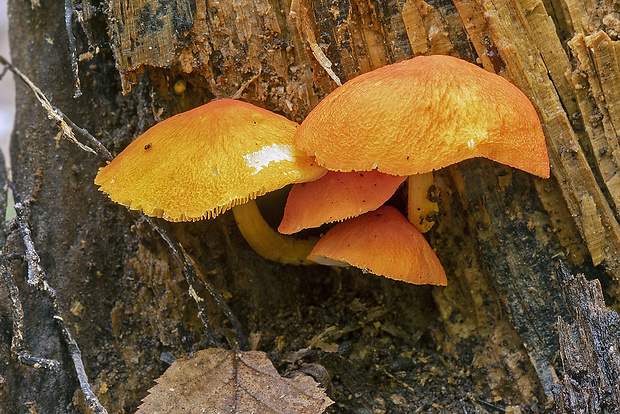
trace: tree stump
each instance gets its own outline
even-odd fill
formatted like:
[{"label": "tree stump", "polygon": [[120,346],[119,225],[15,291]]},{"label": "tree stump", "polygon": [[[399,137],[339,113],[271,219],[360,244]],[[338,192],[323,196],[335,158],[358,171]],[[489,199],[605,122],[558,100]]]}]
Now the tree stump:
[{"label": "tree stump", "polygon": [[[619,128],[618,4],[608,0],[453,0],[234,1],[153,0],[68,3],[9,1],[12,60],[64,114],[98,138],[115,155],[155,122],[214,99],[235,96],[299,122],[336,84],[389,63],[424,54],[450,54],[479,64],[513,82],[531,99],[543,123],[552,165],[552,179],[542,180],[487,160],[472,160],[435,172],[440,210],[437,225],[426,235],[448,274],[448,288],[414,287],[358,271],[281,265],[259,258],[242,239],[230,214],[203,222],[167,225],[242,322],[255,348],[266,352],[283,375],[317,363],[328,371],[327,392],[335,402],[330,412],[492,412],[496,411],[547,412],[552,410],[553,384],[560,369],[555,321],[570,315],[555,274],[560,258],[570,270],[601,278],[608,299],[615,303],[620,276],[618,211],[618,132]],[[32,237],[50,284],[55,290],[66,323],[79,346],[93,390],[110,413],[133,412],[171,361],[206,347],[201,323],[180,269],[166,245],[148,226],[98,192],[92,180],[105,161],[63,139],[30,90],[18,81],[16,122],[11,145],[12,176],[16,200],[30,203]],[[8,227],[4,250],[6,265],[15,278],[24,312],[24,343],[31,354],[60,361],[59,371],[37,369],[19,363],[11,350],[14,320],[7,283],[0,283],[0,412],[87,412],[71,360],[52,315],[52,304],[28,285],[23,239],[15,227]],[[208,302],[209,318],[220,340],[230,327],[214,302]],[[277,200],[263,200],[262,210],[276,221],[282,209]]]}]

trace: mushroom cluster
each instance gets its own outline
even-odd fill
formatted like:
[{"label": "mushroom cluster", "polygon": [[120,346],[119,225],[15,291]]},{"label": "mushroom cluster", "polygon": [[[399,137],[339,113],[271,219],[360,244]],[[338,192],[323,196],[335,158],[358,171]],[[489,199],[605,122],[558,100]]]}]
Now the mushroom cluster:
[{"label": "mushroom cluster", "polygon": [[[324,98],[309,114],[299,127],[294,138],[295,147],[314,157],[318,164],[330,170],[324,177],[311,183],[293,185],[279,231],[289,234],[300,229],[364,214],[356,218],[338,224],[325,235],[310,254],[310,259],[324,263],[353,265],[387,277],[412,283],[443,285],[447,283],[443,267],[423,254],[434,254],[420,233],[429,230],[433,223],[427,219],[428,214],[437,211],[437,206],[426,196],[434,171],[469,158],[484,157],[544,178],[549,178],[549,163],[543,131],[535,109],[525,95],[508,81],[475,65],[453,57],[437,55],[416,57],[363,74],[346,83]],[[396,210],[383,208],[373,211],[387,200],[408,175],[409,179],[408,205],[409,227]],[[321,205],[337,208],[315,208],[303,210],[321,192]],[[403,262],[416,263],[415,267],[402,267]],[[388,245],[398,254],[388,254]],[[412,258],[411,254],[418,254],[418,259]]]},{"label": "mushroom cluster", "polygon": [[[421,56],[383,67],[359,76],[336,89],[319,103],[299,126],[283,117],[247,103],[226,99],[212,102],[159,123],[140,136],[98,174],[95,183],[116,202],[171,221],[195,220],[214,217],[231,207],[243,236],[257,252],[268,259],[297,264],[313,262],[332,265],[352,265],[385,277],[417,284],[446,285],[446,275],[434,252],[421,233],[431,228],[428,214],[437,211],[437,205],[427,200],[426,190],[431,183],[433,171],[469,158],[484,157],[545,178],[549,177],[549,163],[542,128],[535,110],[525,95],[508,81],[465,61],[447,56]],[[293,183],[278,234],[264,221],[253,200],[261,195]],[[409,221],[397,210],[384,204],[407,178],[409,182]],[[319,240],[300,240],[286,235],[331,222],[339,222]]]}]

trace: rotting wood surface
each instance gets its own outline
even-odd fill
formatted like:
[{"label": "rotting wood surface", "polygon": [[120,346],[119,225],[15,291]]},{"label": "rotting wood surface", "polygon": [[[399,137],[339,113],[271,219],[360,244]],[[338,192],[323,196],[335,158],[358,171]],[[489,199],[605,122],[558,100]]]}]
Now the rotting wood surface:
[{"label": "rotting wood surface", "polygon": [[562,265],[558,270],[558,274],[572,319],[570,323],[565,321],[560,317],[558,321],[558,327],[560,342],[560,353],[564,370],[564,376],[554,389],[556,413],[616,413],[620,404],[620,359],[619,344],[620,318],[617,312],[606,309],[600,284],[597,280],[587,281],[583,275],[572,276]]},{"label": "rotting wood surface", "polygon": [[[255,256],[243,242],[228,215],[211,222],[173,226],[173,231],[229,300],[262,351],[267,351],[279,370],[292,370],[307,362],[319,363],[333,373],[330,395],[337,403],[333,412],[379,412],[493,410],[492,406],[529,412],[550,410],[551,387],[558,367],[555,322],[566,311],[555,273],[558,259],[593,276],[606,271],[616,285],[620,278],[618,224],[618,87],[618,5],[610,0],[457,0],[453,2],[412,0],[289,1],[111,1],[107,9],[86,0],[81,7],[82,25],[74,24],[80,54],[84,53],[80,68],[84,95],[78,103],[70,98],[73,87],[61,8],[43,2],[41,9],[23,2],[11,1],[13,60],[76,121],[82,122],[115,153],[156,120],[241,90],[241,98],[299,121],[336,85],[326,68],[343,82],[369,70],[419,54],[443,53],[459,56],[505,76],[529,96],[543,120],[554,178],[544,181],[484,160],[473,160],[435,173],[440,195],[440,220],[428,236],[448,274],[449,287],[432,289],[408,286],[355,272],[273,265]],[[21,195],[36,193],[34,236],[44,248],[43,261],[66,306],[98,394],[110,412],[131,412],[172,358],[201,347],[199,323],[164,245],[91,187],[97,164],[63,142],[53,143],[55,132],[26,91],[21,89],[13,148],[13,176]],[[68,370],[58,377],[26,370],[11,364],[0,389],[0,398],[18,408],[30,401],[43,412],[50,412],[50,400],[79,413],[81,401]],[[35,352],[63,354],[43,305],[31,299],[29,324],[41,334],[29,336]],[[41,384],[42,392],[14,389],[22,382]],[[9,233],[9,251],[20,253],[19,240]],[[213,309],[214,325],[226,327]],[[3,360],[10,360],[5,345],[0,350]],[[85,53],[90,45],[101,54]],[[15,274],[24,268],[14,260]]]}]

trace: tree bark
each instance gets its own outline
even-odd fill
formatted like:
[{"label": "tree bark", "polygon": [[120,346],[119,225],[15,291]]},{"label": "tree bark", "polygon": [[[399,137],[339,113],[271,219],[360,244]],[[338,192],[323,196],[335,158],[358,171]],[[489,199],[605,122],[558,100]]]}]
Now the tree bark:
[{"label": "tree bark", "polygon": [[560,353],[564,370],[564,376],[554,389],[556,407],[557,413],[616,413],[620,404],[620,356],[618,352],[618,332],[620,328],[620,318],[615,311],[606,309],[601,288],[598,280],[588,281],[581,275],[571,276],[562,265],[558,271],[558,277],[562,281],[564,293],[574,322],[569,325],[559,316],[558,325],[560,344]]},{"label": "tree bark", "polygon": [[[115,155],[156,121],[214,99],[235,96],[300,122],[320,99],[336,87],[334,77],[345,81],[370,70],[420,54],[451,54],[476,63],[509,79],[526,93],[537,109],[545,131],[552,167],[552,179],[543,180],[481,158],[439,170],[435,175],[440,194],[440,221],[427,235],[448,274],[448,288],[412,286],[352,270],[278,265],[258,257],[242,239],[230,214],[196,223],[166,224],[228,302],[258,349],[266,351],[281,373],[291,372],[310,362],[324,366],[331,375],[326,390],[335,403],[330,412],[493,412],[496,408],[545,413],[552,409],[552,390],[558,369],[558,336],[554,329],[558,316],[570,318],[555,273],[560,259],[571,269],[602,280],[605,294],[615,304],[620,276],[618,211],[619,49],[619,9],[612,0],[388,0],[297,1],[257,0],[209,2],[197,0],[84,1],[68,14],[62,3],[48,1],[9,1],[12,60],[67,116],[96,136]],[[50,285],[56,289],[63,316],[79,346],[93,389],[109,412],[133,412],[172,360],[207,346],[201,324],[184,279],[166,244],[148,226],[98,192],[93,180],[104,160],[63,139],[29,89],[17,82],[17,116],[11,144],[12,177],[17,201],[30,201],[32,236]],[[66,345],[62,342],[49,302],[27,284],[22,236],[10,227],[4,249],[23,304],[26,348],[34,355],[61,361],[58,373],[22,365],[11,352],[13,329],[8,287],[0,281],[0,412],[87,412]],[[231,328],[211,301],[208,314],[219,341]],[[278,217],[278,200],[262,200],[263,211]],[[74,58],[78,59],[81,96],[77,97]]]}]

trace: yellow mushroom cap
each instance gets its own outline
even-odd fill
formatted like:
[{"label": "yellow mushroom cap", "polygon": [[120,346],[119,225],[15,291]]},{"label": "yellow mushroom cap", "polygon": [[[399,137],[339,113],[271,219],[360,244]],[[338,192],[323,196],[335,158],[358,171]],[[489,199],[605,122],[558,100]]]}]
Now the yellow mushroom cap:
[{"label": "yellow mushroom cap", "polygon": [[309,114],[297,130],[294,141],[296,147],[311,155],[315,155],[318,163],[331,170],[344,171],[362,171],[375,169],[393,175],[408,175],[433,171],[469,158],[484,157],[542,177],[549,177],[549,164],[544,135],[536,111],[526,96],[515,86],[503,78],[465,61],[449,56],[434,55],[417,57],[377,69],[354,78],[325,97]]},{"label": "yellow mushroom cap", "polygon": [[282,116],[241,101],[225,99],[211,102],[158,123],[136,139],[110,163],[99,171],[94,183],[114,201],[151,216],[162,217],[170,221],[188,221],[214,217],[229,208],[292,183],[303,182],[319,178],[326,173],[314,160],[292,146],[292,139],[298,125]]},{"label": "yellow mushroom cap", "polygon": [[375,170],[360,172],[341,172],[329,171],[320,179],[310,182],[295,184],[289,193],[284,212],[283,218],[278,230],[281,234],[292,234],[307,228],[318,227],[324,224],[347,219],[377,209],[389,199],[407,177],[384,174]]},{"label": "yellow mushroom cap", "polygon": [[395,208],[388,206],[382,206],[376,210],[340,223],[327,232],[318,242],[308,257],[309,260],[328,265],[351,265],[388,278],[414,284],[447,285],[447,279],[443,268],[436,255],[422,234]]}]

